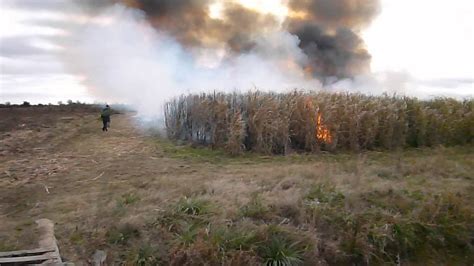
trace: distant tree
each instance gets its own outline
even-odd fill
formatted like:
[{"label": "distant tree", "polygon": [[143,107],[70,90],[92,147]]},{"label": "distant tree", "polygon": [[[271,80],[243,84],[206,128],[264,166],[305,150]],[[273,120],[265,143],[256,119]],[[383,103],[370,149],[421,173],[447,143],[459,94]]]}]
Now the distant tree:
[{"label": "distant tree", "polygon": [[7,101],[6,103],[5,101],[5,106],[10,106],[11,104],[11,102]]},{"label": "distant tree", "polygon": [[57,104],[59,105],[63,105],[63,102],[62,101],[58,101]]},{"label": "distant tree", "polygon": [[28,107],[32,106],[31,105],[28,101],[24,101],[22,105],[20,106]]},{"label": "distant tree", "polygon": [[69,99],[68,101],[67,99],[67,104],[70,105],[72,105],[74,102],[73,101]]}]

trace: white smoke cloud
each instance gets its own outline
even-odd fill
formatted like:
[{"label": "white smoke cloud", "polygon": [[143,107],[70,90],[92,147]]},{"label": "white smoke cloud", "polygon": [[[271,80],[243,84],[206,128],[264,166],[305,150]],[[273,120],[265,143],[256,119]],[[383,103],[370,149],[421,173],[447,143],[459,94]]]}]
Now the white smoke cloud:
[{"label": "white smoke cloud", "polygon": [[305,56],[298,47],[299,40],[290,34],[283,32],[274,32],[258,39],[256,48],[248,53],[232,56],[225,50],[187,50],[165,33],[157,31],[149,25],[140,11],[117,4],[109,8],[84,25],[75,29],[65,51],[64,59],[72,71],[84,77],[85,84],[93,94],[102,99],[132,104],[140,113],[147,115],[162,115],[162,103],[173,97],[184,93],[216,90],[220,91],[245,90],[252,89],[280,91],[285,89],[304,88],[321,88],[319,81],[305,78],[303,70],[294,62],[305,61]]}]

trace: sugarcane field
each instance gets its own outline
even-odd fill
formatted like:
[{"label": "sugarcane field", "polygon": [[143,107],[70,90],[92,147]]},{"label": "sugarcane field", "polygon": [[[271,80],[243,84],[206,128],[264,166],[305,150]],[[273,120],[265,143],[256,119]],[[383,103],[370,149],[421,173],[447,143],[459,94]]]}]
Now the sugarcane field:
[{"label": "sugarcane field", "polygon": [[468,0],[441,1],[337,0],[41,0],[1,0],[0,9],[0,266],[37,265],[149,266],[158,265],[267,266],[474,265],[474,30],[472,23],[474,4]]}]

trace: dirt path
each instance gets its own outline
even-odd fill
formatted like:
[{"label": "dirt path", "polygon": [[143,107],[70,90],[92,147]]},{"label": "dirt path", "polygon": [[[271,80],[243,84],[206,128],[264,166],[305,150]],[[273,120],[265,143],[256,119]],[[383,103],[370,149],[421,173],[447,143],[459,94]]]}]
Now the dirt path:
[{"label": "dirt path", "polygon": [[[41,218],[49,218],[57,223],[56,230],[61,243],[68,243],[60,238],[70,237],[79,226],[98,231],[110,222],[107,214],[108,208],[113,208],[116,200],[121,194],[117,195],[117,191],[124,193],[138,187],[147,187],[147,182],[143,177],[152,178],[162,173],[173,164],[170,160],[156,157],[155,145],[150,145],[142,134],[133,128],[130,115],[118,115],[114,117],[111,130],[105,134],[100,129],[100,125],[91,115],[82,120],[83,124],[76,127],[71,125],[61,133],[61,124],[54,129],[60,137],[54,140],[55,144],[43,143],[31,151],[6,158],[1,164],[2,175],[0,191],[0,244],[7,243],[14,248],[24,248],[33,247],[37,244],[31,234],[34,229],[34,220]],[[66,245],[63,249],[73,248]]]}]

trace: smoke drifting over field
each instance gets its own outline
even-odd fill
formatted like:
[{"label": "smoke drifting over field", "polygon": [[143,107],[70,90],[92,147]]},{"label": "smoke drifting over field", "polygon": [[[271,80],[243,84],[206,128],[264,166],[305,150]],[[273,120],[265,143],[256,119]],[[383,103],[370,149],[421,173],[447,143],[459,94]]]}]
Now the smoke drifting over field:
[{"label": "smoke drifting over field", "polygon": [[281,13],[249,6],[242,1],[180,0],[117,0],[103,1],[100,5],[77,1],[82,7],[87,7],[89,19],[69,29],[75,33],[65,38],[63,58],[73,72],[82,76],[84,84],[102,98],[126,101],[138,106],[144,111],[156,113],[156,103],[160,104],[170,97],[181,93],[214,90],[244,90],[256,88],[263,90],[278,90],[295,88],[306,89],[317,89],[343,79],[365,74],[370,71],[370,56],[359,34],[361,29],[369,24],[379,10],[378,0],[323,0],[311,1],[301,0],[281,1]]}]

